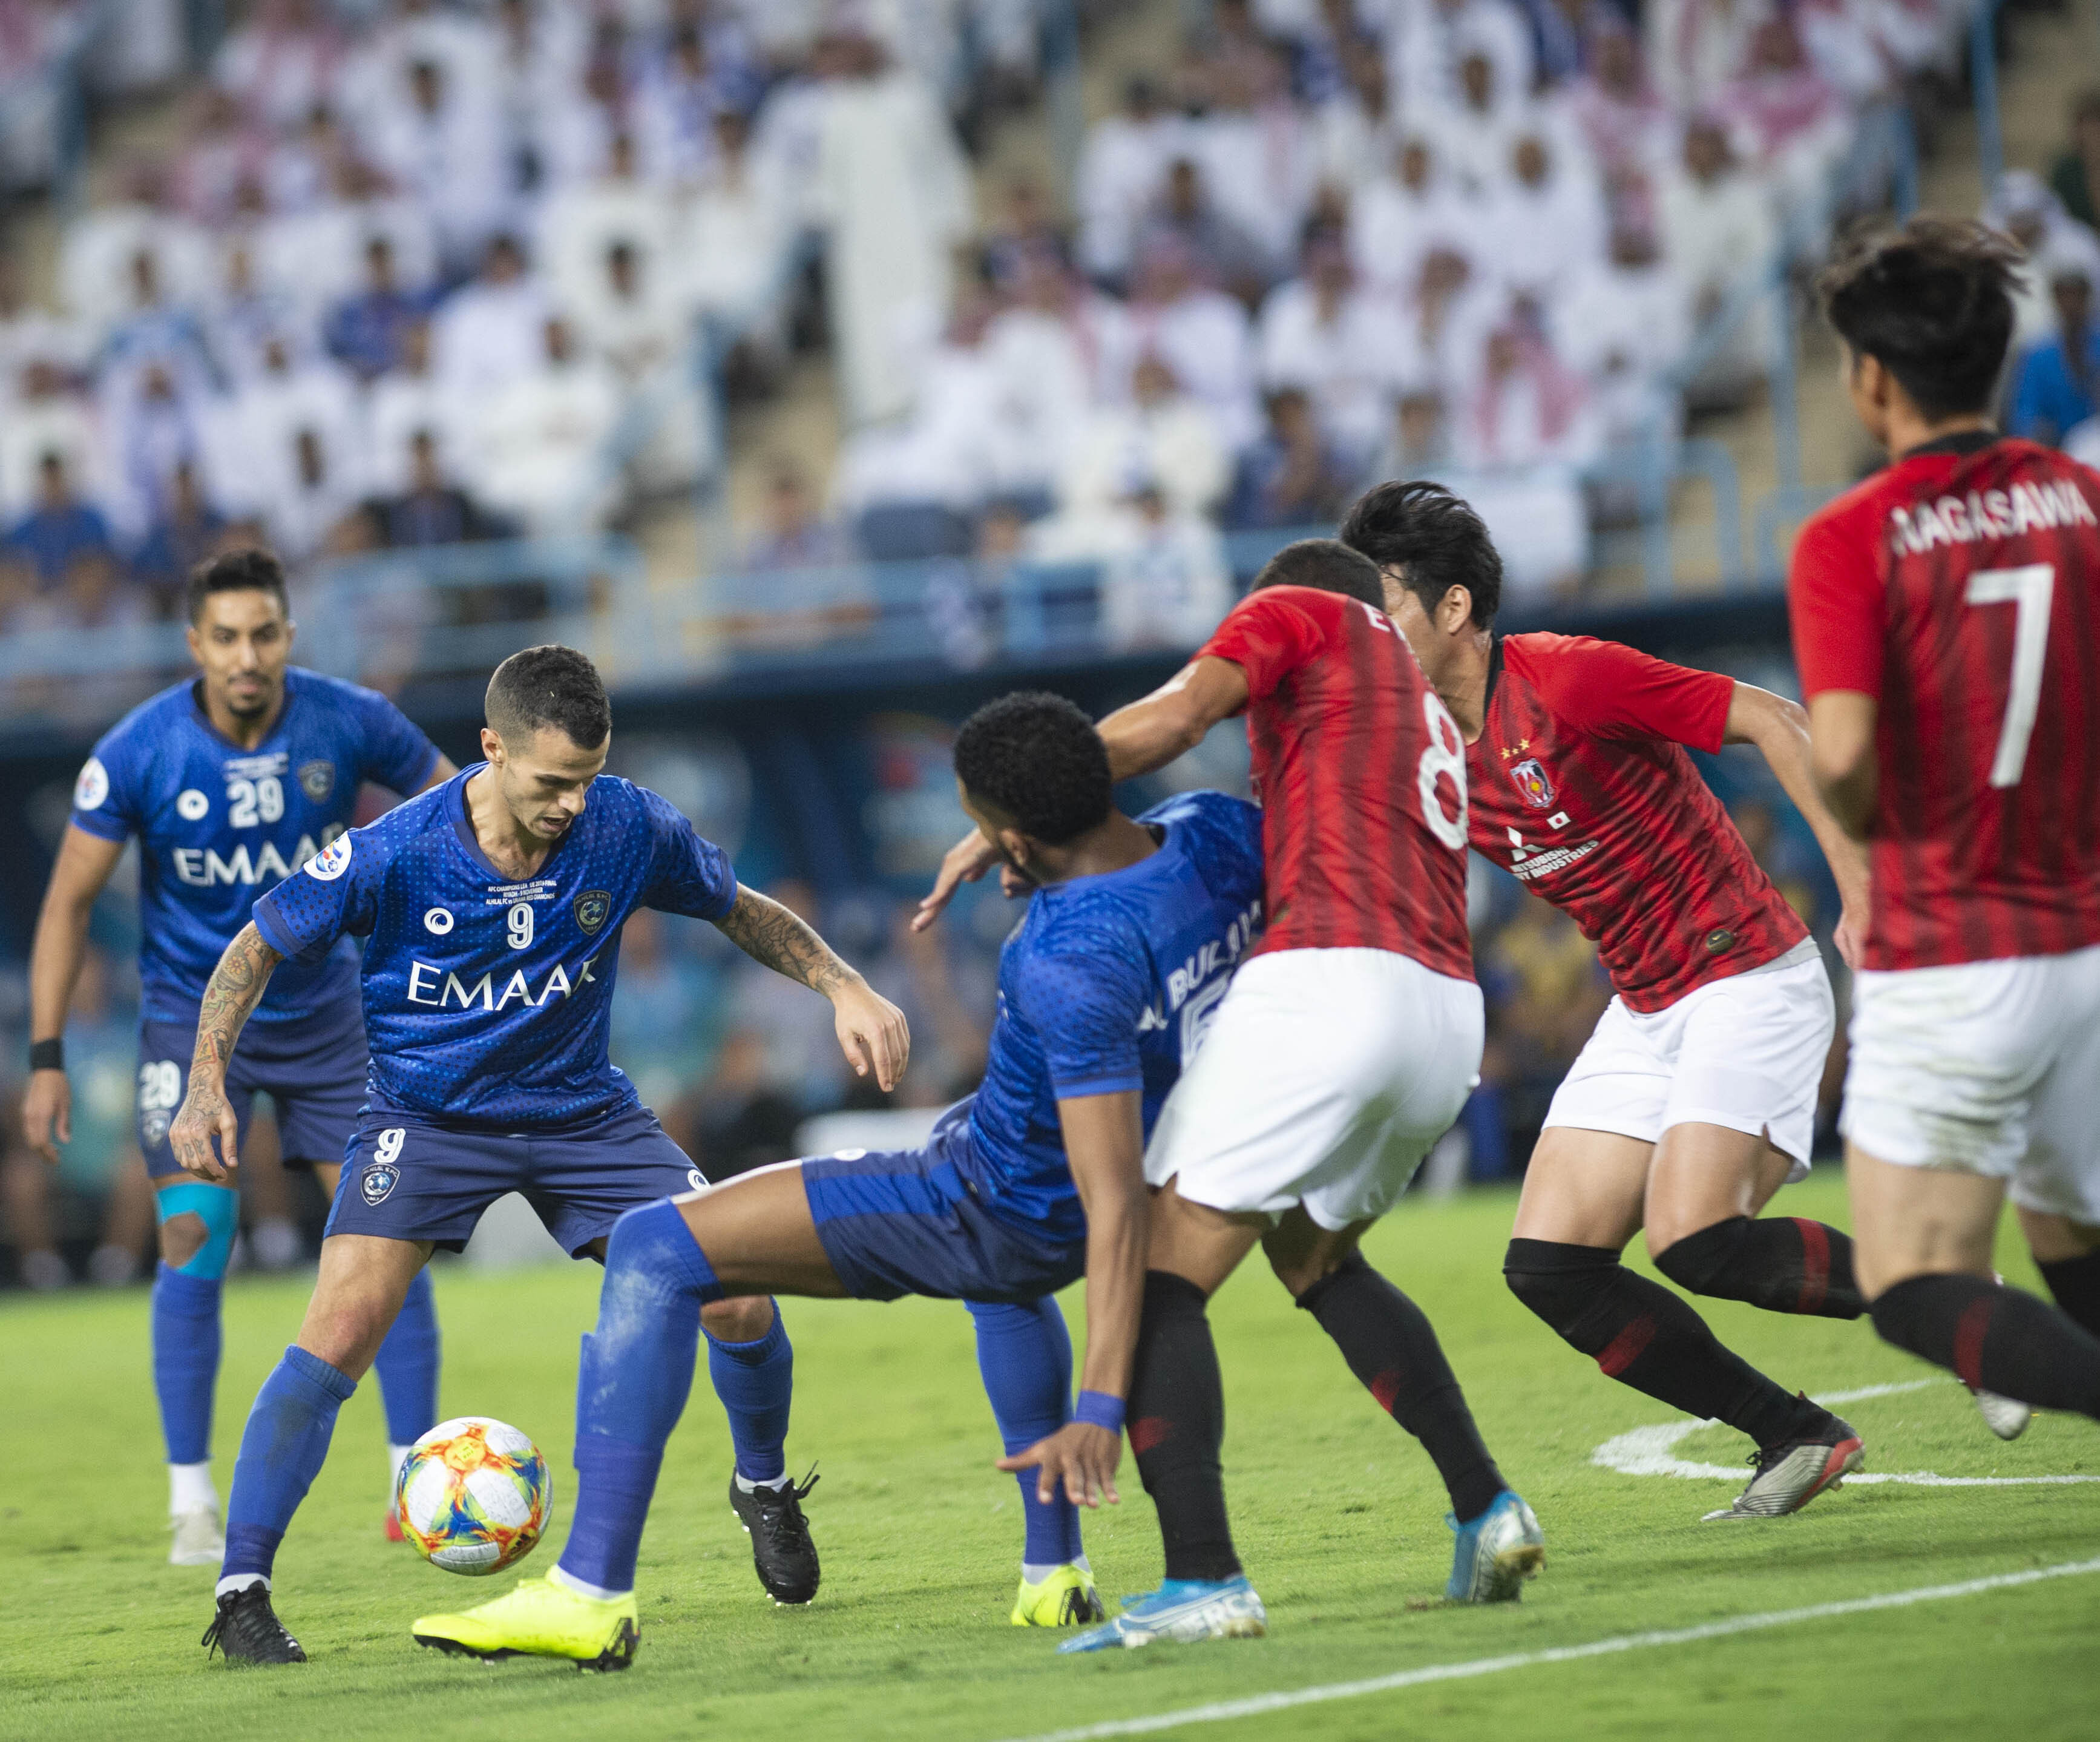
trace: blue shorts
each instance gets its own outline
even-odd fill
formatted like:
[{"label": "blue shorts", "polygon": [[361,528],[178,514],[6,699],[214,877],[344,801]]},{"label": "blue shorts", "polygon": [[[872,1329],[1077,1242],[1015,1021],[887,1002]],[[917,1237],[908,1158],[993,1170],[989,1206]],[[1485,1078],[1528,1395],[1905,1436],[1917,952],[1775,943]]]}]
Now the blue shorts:
[{"label": "blue shorts", "polygon": [[452,1251],[462,1250],[485,1209],[497,1198],[514,1190],[525,1197],[556,1241],[575,1257],[629,1209],[705,1187],[707,1180],[646,1108],[638,1105],[576,1131],[506,1133],[448,1127],[394,1108],[366,1108],[359,1116],[324,1236],[357,1234],[431,1243]]},{"label": "blue shorts", "polygon": [[938,1136],[926,1149],[894,1152],[849,1151],[801,1161],[801,1171],[816,1232],[836,1275],[853,1298],[889,1300],[911,1294],[993,1303],[1029,1303],[1055,1293],[1085,1275],[1086,1241],[1048,1241],[990,1213]]},{"label": "blue shorts", "polygon": [[[339,1164],[367,1094],[368,1043],[361,1024],[332,1021],[322,1033],[306,1024],[289,1025],[283,1032],[250,1025],[241,1035],[227,1074],[227,1096],[237,1122],[244,1149],[256,1093],[268,1094],[275,1108],[284,1162],[292,1167]],[[148,1019],[141,1022],[137,1102],[138,1136],[149,1174],[157,1180],[182,1174],[168,1141],[168,1131],[185,1096],[196,1041],[195,1024]]]}]

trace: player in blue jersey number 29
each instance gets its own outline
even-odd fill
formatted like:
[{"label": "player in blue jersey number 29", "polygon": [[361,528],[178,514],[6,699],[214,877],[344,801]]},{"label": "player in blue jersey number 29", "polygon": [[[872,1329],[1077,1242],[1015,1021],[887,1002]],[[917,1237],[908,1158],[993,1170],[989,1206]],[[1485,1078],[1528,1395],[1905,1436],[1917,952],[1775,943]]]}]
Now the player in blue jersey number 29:
[{"label": "player in blue jersey number 29", "polygon": [[[904,1018],[792,912],[738,884],[725,854],[659,795],[605,774],[611,712],[599,675],[580,652],[548,646],[514,655],[491,678],[482,744],[488,760],[322,850],[261,901],[214,970],[202,1000],[188,1094],[170,1135],[177,1160],[198,1178],[223,1180],[236,1129],[228,1086],[236,1041],[280,964],[315,960],[347,936],[365,937],[361,996],[371,1057],[368,1100],[351,1139],[323,1245],[317,1286],[298,1338],[256,1397],[236,1467],[216,1613],[204,1640],[236,1661],[300,1662],[306,1655],[273,1613],[269,1585],[276,1548],[324,1458],[335,1420],[435,1246],[460,1250],[490,1202],[517,1190],[571,1255],[600,1257],[624,1211],[705,1183],[607,1056],[620,928],[642,906],[709,920],[754,959],[827,996],[849,1062],[888,1090],[905,1069],[909,1044]],[[751,1532],[761,1579],[778,1601],[807,1602],[818,1586],[818,1562],[784,1460],[792,1357],[777,1310],[763,1295],[715,1303],[709,1315],[710,1372],[728,1411],[738,1458],[730,1501]]]},{"label": "player in blue jersey number 29", "polygon": [[[278,559],[251,549],[204,563],[189,581],[189,646],[201,673],[141,703],[103,737],[83,768],[38,924],[31,958],[32,1075],[23,1101],[26,1140],[51,1161],[72,1132],[61,1039],[95,903],[132,836],[139,842],[141,1023],[136,1135],[157,1190],[161,1254],[151,1303],[152,1362],[169,1462],[174,1564],[218,1565],[224,1548],[210,1462],[212,1402],[219,1362],[221,1286],[238,1224],[237,1193],[182,1172],[166,1140],[194,1043],[199,1003],[213,968],[259,897],[348,828],[364,782],[412,795],[456,772],[426,737],[381,695],[288,664],[295,635]],[[330,1195],[364,1092],[367,1050],[356,999],[356,953],[348,942],[278,977],[256,1011],[227,1096],[243,1136],[254,1094],[271,1096],[287,1166],[314,1168]],[[427,1279],[420,1280],[377,1359],[394,1466],[437,1419],[438,1331]]]}]

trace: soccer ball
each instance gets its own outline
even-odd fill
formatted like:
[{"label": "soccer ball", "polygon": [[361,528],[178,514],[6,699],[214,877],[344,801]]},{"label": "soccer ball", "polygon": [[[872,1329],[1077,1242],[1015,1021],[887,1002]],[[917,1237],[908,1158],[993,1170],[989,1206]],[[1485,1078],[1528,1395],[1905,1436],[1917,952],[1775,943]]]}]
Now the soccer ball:
[{"label": "soccer ball", "polygon": [[403,1533],[425,1558],[443,1570],[470,1576],[492,1574],[522,1559],[538,1541],[549,1519],[552,1484],[547,1463],[529,1436],[510,1425],[490,1418],[468,1417],[444,1421],[421,1437],[409,1450],[399,1477],[396,1496]]}]

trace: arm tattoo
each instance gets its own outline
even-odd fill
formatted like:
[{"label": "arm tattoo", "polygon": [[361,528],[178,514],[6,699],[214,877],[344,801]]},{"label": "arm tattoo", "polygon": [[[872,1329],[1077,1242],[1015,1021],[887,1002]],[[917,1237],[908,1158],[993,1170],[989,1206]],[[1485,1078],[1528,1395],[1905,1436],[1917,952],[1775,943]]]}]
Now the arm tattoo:
[{"label": "arm tattoo", "polygon": [[716,923],[719,929],[750,957],[778,972],[827,995],[837,985],[854,977],[854,972],[811,928],[780,903],[748,889],[740,889],[731,911]]},{"label": "arm tattoo", "polygon": [[201,999],[193,1066],[212,1066],[222,1075],[231,1059],[241,1027],[261,999],[274,968],[284,958],[262,939],[256,927],[250,922],[227,947]]}]

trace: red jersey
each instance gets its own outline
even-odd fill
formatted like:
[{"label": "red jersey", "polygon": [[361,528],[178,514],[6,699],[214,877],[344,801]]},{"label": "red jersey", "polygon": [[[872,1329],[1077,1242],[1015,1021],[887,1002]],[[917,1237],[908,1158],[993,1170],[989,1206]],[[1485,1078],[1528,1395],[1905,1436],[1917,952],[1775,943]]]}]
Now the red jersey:
[{"label": "red jersey", "polygon": [[1728,677],[1673,665],[1617,643],[1543,633],[1498,637],[1492,656],[1483,731],[1467,752],[1472,847],[1567,913],[1597,946],[1614,989],[1628,1008],[1643,1014],[1662,1010],[1700,986],[1770,962],[1806,938],[1808,931],[1762,869],[1683,747],[1719,748],[1734,686]]},{"label": "red jersey", "polygon": [[1460,734],[1401,637],[1385,614],[1345,595],[1290,585],[1258,590],[1234,607],[1199,653],[1239,665],[1249,686],[1248,725],[1256,795],[1264,805],[1267,930],[1255,953],[1296,948],[1366,947],[1401,954],[1446,977],[1473,978],[1466,906],[1466,792]]},{"label": "red jersey", "polygon": [[1870,829],[1873,906],[1865,965],[1886,970],[2065,952],[2100,942],[2100,477],[2053,449],[1978,432],[1918,448],[1829,505],[1803,527],[1793,557],[1789,600],[1795,653],[1806,695],[1854,690],[1877,700],[1878,792]]}]

